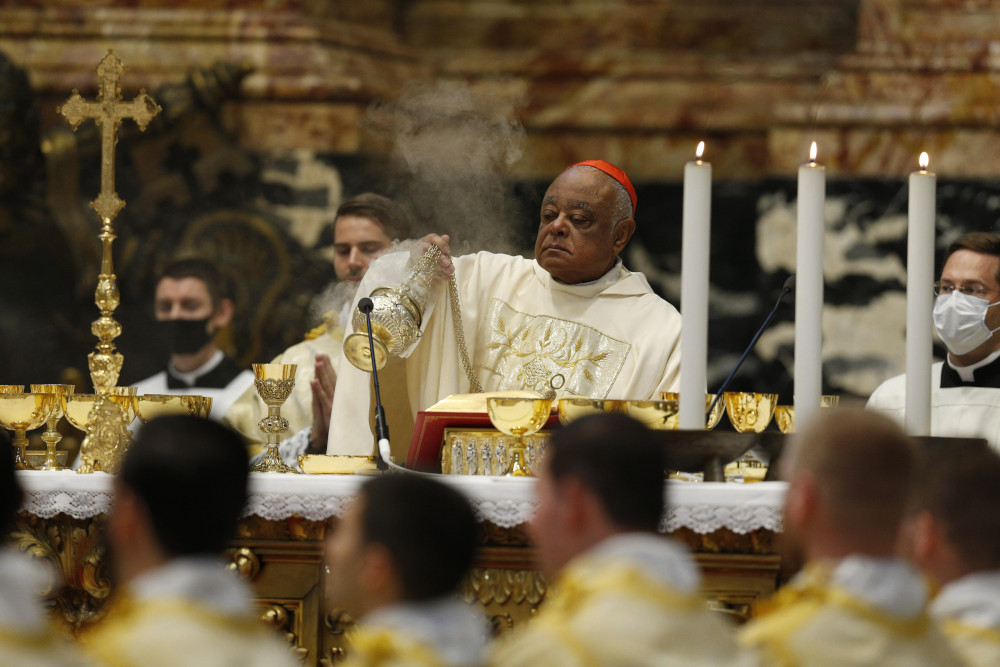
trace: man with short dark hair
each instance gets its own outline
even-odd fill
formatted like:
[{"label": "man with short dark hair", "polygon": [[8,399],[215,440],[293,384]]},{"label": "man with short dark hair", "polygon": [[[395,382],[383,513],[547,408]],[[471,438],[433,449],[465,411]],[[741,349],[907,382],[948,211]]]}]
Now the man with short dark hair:
[{"label": "man with short dark hair", "polygon": [[[39,562],[14,547],[5,547],[0,550],[0,665],[30,665],[38,667],[72,667],[86,664],[60,636],[54,625],[48,622],[46,610],[41,603],[40,596],[55,584],[55,575],[47,561]],[[15,515],[22,502],[22,493],[15,474],[13,452],[7,432],[0,429],[0,534],[6,539],[14,527]]]},{"label": "man with short dark hair", "polygon": [[120,589],[105,619],[81,636],[82,646],[103,663],[124,666],[189,665],[297,665],[291,650],[255,616],[250,589],[222,563],[222,553],[233,535],[247,495],[247,453],[240,435],[221,425],[196,417],[161,417],[144,425],[127,452],[119,475],[114,478],[114,500],[106,532]]},{"label": "man with short dark hair", "polygon": [[664,458],[650,432],[636,421],[622,415],[600,415],[583,418],[553,433],[545,454],[537,486],[538,508],[529,528],[542,570],[551,582],[547,598],[527,626],[498,641],[488,663],[501,667],[540,665],[741,665],[745,660],[734,643],[733,629],[709,608],[699,594],[700,570],[684,547],[657,533],[664,507]]},{"label": "man with short dark hair", "polygon": [[486,632],[485,622],[468,605],[457,599],[457,587],[472,564],[476,541],[476,521],[470,505],[457,491],[425,477],[395,475],[376,478],[362,486],[357,499],[339,523],[327,543],[327,558],[330,568],[329,590],[333,607],[346,610],[360,620],[349,638],[347,666],[391,665],[395,667],[439,665],[473,667],[481,662]]},{"label": "man with short dark hair", "polygon": [[188,394],[208,396],[213,399],[211,417],[219,421],[233,400],[252,384],[253,376],[249,370],[242,369],[219,348],[216,338],[218,332],[232,320],[235,310],[232,289],[228,279],[208,260],[193,257],[174,260],[164,268],[157,283],[154,298],[154,313],[158,333],[169,349],[170,357],[166,369],[135,384],[139,394]]},{"label": "man with short dark hair", "polygon": [[792,665],[931,665],[940,666],[960,664],[927,615],[929,589],[918,571],[897,555],[899,533],[917,468],[913,442],[890,419],[867,411],[844,409],[824,410],[797,432],[783,465],[789,483],[784,502],[783,543],[793,561],[804,560],[805,568],[773,598],[771,606],[741,629],[740,642],[758,652],[763,664]]},{"label": "man with short dark hair", "polygon": [[[676,390],[679,379],[681,317],[674,307],[655,294],[643,275],[626,270],[620,258],[635,230],[635,191],[625,172],[601,159],[571,165],[552,182],[543,199],[533,259],[483,251],[449,260],[449,237],[431,234],[422,239],[442,250],[438,275],[451,275],[458,299],[454,300],[446,280],[433,280],[428,290],[427,306],[418,324],[423,334],[402,354],[406,378],[380,386],[383,401],[402,394],[413,421],[417,414],[450,395],[474,392],[477,384],[485,391],[524,390],[544,395],[626,399],[659,398],[659,392]],[[342,390],[335,397],[328,453],[370,455],[374,442],[369,416],[371,374],[345,364],[339,378]],[[359,288],[359,296],[367,296],[377,288],[406,281],[410,256],[391,252],[374,263]],[[461,361],[460,348],[467,345],[469,366]],[[460,315],[462,331],[456,330]]]},{"label": "man with short dark hair", "polygon": [[969,666],[1000,666],[1000,455],[985,447],[962,447],[956,450],[938,453],[929,461],[916,492],[916,511],[912,523],[912,548],[914,561],[943,588],[932,603],[931,611],[955,649]]},{"label": "man with short dark hair", "polygon": [[[946,362],[937,362],[932,368],[931,419],[931,435],[957,437],[985,437],[994,448],[1000,448],[1000,307],[1000,251],[1000,235],[986,232],[972,232],[963,235],[950,244],[940,279],[934,286],[936,297],[933,318],[937,334],[948,350]],[[868,408],[889,415],[901,423],[905,420],[906,375],[900,375],[886,381],[873,392],[868,402]]]},{"label": "man with short dark hair", "polygon": [[[349,310],[359,283],[371,262],[391,247],[394,241],[408,239],[410,223],[406,212],[391,199],[374,193],[362,193],[343,202],[337,211],[333,224],[333,262],[337,280],[319,299],[325,304],[321,325],[306,334],[306,339],[282,352],[271,363],[298,364],[296,383],[292,393],[282,406],[282,416],[289,421],[289,434],[296,434],[279,447],[286,464],[296,467],[298,455],[325,453],[333,398],[335,392],[345,328],[349,326]],[[227,410],[223,422],[239,431],[251,441],[263,442],[263,435],[257,425],[268,409],[251,386]]]}]

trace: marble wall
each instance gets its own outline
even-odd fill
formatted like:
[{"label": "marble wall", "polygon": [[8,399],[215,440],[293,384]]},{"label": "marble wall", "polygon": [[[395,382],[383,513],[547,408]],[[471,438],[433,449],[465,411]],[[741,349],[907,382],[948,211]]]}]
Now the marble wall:
[{"label": "marble wall", "polygon": [[[409,199],[425,227],[453,231],[473,245],[529,250],[536,208],[548,180],[568,163],[599,156],[625,167],[639,187],[639,230],[626,258],[674,302],[679,294],[680,176],[698,140],[706,140],[716,179],[713,222],[710,385],[721,381],[771,305],[794,262],[794,173],[814,139],[829,173],[824,364],[827,391],[863,398],[881,380],[902,370],[906,174],[924,149],[939,176],[938,250],[963,229],[994,229],[998,202],[1000,69],[1000,0],[534,0],[368,0],[105,0],[90,2],[9,0],[0,6],[0,49],[30,77],[46,167],[33,200],[8,205],[17,214],[0,216],[6,263],[26,272],[52,256],[63,262],[59,283],[74,286],[47,309],[31,309],[51,285],[28,297],[5,289],[1,303],[21,318],[1,328],[6,352],[0,355],[0,378],[10,382],[50,379],[67,365],[79,365],[89,344],[88,282],[95,260],[84,239],[96,223],[83,207],[94,187],[85,140],[70,140],[55,109],[75,87],[88,97],[96,92],[93,68],[110,47],[130,66],[123,84],[126,95],[186,85],[197,93],[192,117],[146,137],[123,135],[120,184],[130,206],[122,216],[121,266],[135,286],[124,306],[127,333],[149,325],[142,307],[159,257],[194,242],[193,223],[233,209],[280,237],[292,260],[314,268],[270,288],[287,309],[267,327],[250,319],[230,341],[238,354],[265,355],[302,335],[309,298],[324,280],[324,225],[341,197],[372,188]],[[792,302],[788,303],[733,386],[790,393]],[[217,61],[248,68],[235,90],[214,97],[201,72]],[[60,240],[55,251],[38,244],[39,224],[16,212],[40,209],[40,198]],[[122,337],[136,375],[156,365],[159,356]],[[40,344],[18,334],[29,324],[48,332],[45,355],[8,352]],[[75,141],[82,141],[73,170],[51,157]],[[502,229],[485,237],[472,234],[492,222]],[[72,185],[77,200],[55,197]],[[414,158],[413,145],[431,147]]]}]

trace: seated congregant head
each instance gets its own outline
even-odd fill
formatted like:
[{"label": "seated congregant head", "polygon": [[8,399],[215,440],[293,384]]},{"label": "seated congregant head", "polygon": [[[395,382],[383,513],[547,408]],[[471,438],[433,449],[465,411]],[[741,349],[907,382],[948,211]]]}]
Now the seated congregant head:
[{"label": "seated congregant head", "polygon": [[1000,458],[1000,454],[984,445],[955,447],[935,454],[924,468],[914,492],[914,512],[911,521],[911,554],[917,565],[942,585],[976,572],[1000,570]]},{"label": "seated congregant head", "polygon": [[568,168],[555,179],[546,191],[541,208],[540,221],[534,253],[539,265],[561,282],[572,284],[587,282],[599,278],[611,269],[635,230],[634,212],[635,202],[634,189],[625,173],[605,161],[589,161],[593,164],[579,163]]},{"label": "seated congregant head", "polygon": [[171,416],[152,420],[139,431],[128,451],[114,484],[115,498],[108,524],[108,537],[119,573],[126,581],[175,557],[221,555],[228,541],[234,536],[238,519],[246,502],[248,458],[244,442],[236,432],[216,422],[189,416]]},{"label": "seated congregant head", "polygon": [[914,444],[896,423],[881,415],[863,410],[842,408],[835,410],[822,410],[795,435],[789,452],[783,458],[783,475],[789,482],[784,508],[784,544],[791,552],[808,560],[826,559],[837,560],[853,554],[881,557],[893,557],[916,471],[917,457]]},{"label": "seated congregant head", "polygon": [[327,557],[331,573],[330,591],[334,603],[359,617],[385,606],[401,602],[420,602],[452,595],[472,564],[476,540],[476,522],[471,506],[460,493],[438,482],[420,476],[392,475],[374,479],[362,486],[356,502],[340,521],[327,543]]},{"label": "seated congregant head", "polygon": [[543,571],[552,576],[574,557],[614,534],[629,532],[657,532],[664,509],[664,457],[651,432],[638,422],[622,415],[606,414],[582,418],[554,432],[546,449],[537,486],[539,506],[530,528]]}]

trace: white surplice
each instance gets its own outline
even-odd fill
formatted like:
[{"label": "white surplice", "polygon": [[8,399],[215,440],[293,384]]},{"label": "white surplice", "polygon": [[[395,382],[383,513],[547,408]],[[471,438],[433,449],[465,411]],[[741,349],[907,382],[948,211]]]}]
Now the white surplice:
[{"label": "white surplice", "polygon": [[[676,391],[679,383],[681,317],[674,307],[655,294],[642,274],[627,271],[619,261],[606,275],[585,284],[568,285],[558,282],[533,259],[484,252],[455,258],[454,263],[464,331],[473,370],[485,391],[526,390],[541,393],[554,385],[558,396],[627,399],[658,398],[661,391]],[[411,416],[448,396],[472,391],[460,360],[447,284],[439,279],[433,286],[422,323],[422,337],[405,353],[406,387]],[[371,454],[373,441],[369,418],[371,374],[363,372],[342,362],[334,401],[328,454]],[[386,284],[386,276],[395,274],[399,283],[405,275],[408,253],[392,253],[375,261],[358,289],[359,298]],[[382,394],[401,391],[403,387],[381,385]],[[393,438],[409,440],[409,433],[393,434]]]}]

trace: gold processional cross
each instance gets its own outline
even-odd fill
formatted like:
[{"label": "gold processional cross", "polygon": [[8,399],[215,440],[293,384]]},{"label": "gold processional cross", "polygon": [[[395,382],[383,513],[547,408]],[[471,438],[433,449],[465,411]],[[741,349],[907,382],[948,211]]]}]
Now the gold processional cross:
[{"label": "gold processional cross", "polygon": [[122,410],[106,397],[116,385],[123,362],[123,356],[115,350],[114,339],[121,334],[122,327],[111,315],[121,301],[112,265],[113,220],[125,205],[115,190],[115,149],[117,142],[117,131],[123,119],[132,118],[143,132],[151,120],[161,111],[161,107],[142,90],[132,101],[122,101],[120,79],[126,67],[110,50],[96,69],[100,83],[97,101],[87,101],[76,90],[59,110],[75,131],[85,120],[92,119],[100,126],[102,138],[101,163],[101,189],[99,195],[90,205],[102,217],[102,228],[99,236],[102,246],[101,270],[95,294],[95,302],[101,314],[92,325],[92,331],[98,339],[96,350],[87,357],[95,392],[99,395],[90,414],[87,437],[81,447],[82,466],[77,472],[90,472],[101,469],[111,473],[116,471],[120,457],[129,439],[128,425]]}]

